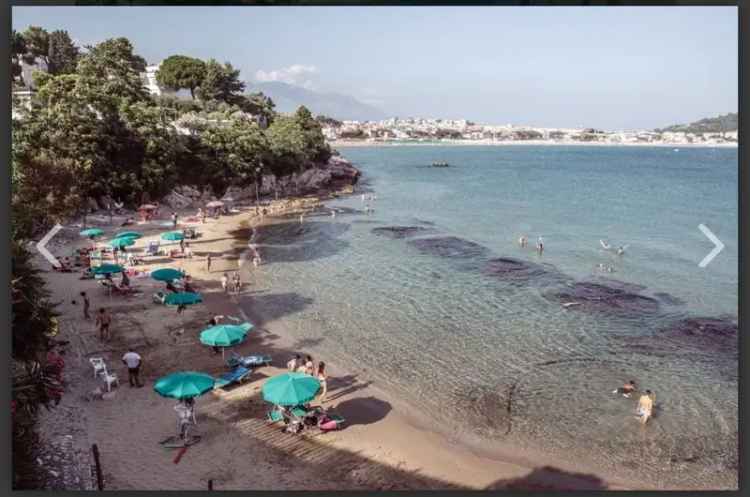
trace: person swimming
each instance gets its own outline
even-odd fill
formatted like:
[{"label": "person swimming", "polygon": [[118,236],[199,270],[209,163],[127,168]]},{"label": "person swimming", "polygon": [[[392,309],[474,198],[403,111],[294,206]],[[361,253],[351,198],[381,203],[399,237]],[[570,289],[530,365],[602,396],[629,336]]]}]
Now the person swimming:
[{"label": "person swimming", "polygon": [[635,380],[631,380],[626,383],[621,387],[612,391],[613,394],[621,393],[625,397],[629,398],[631,394],[637,390],[637,388]]}]

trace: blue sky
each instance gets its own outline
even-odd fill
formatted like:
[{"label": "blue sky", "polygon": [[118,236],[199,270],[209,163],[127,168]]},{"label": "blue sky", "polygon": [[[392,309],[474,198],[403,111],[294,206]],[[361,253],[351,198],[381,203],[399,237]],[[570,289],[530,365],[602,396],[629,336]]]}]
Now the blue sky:
[{"label": "blue sky", "polygon": [[346,93],[396,116],[466,118],[485,123],[570,127],[589,126],[611,129],[649,128],[737,111],[738,55],[736,7],[603,7],[599,8],[439,7],[13,7],[13,29],[22,30],[33,24],[49,29],[65,29],[79,43],[95,43],[110,37],[125,36],[134,43],[137,53],[154,63],[174,53],[233,62],[245,80],[281,80],[320,91]]}]

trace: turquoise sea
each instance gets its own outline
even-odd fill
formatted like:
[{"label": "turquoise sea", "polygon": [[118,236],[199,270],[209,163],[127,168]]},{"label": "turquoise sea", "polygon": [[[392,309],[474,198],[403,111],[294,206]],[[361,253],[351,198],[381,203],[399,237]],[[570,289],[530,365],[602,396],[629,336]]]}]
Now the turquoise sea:
[{"label": "turquoise sea", "polygon": [[[303,221],[292,218],[260,230],[258,239],[264,258],[263,275],[268,293],[297,295],[300,305],[283,313],[292,334],[309,345],[307,350],[409,401],[439,428],[484,449],[501,442],[541,450],[626,478],[641,479],[657,485],[708,488],[736,486],[738,464],[737,323],[738,307],[738,149],[708,148],[533,146],[345,147],[339,151],[364,172],[357,194],[328,203],[327,208]],[[635,402],[611,392],[631,378],[657,394],[655,418],[643,429],[634,418]],[[713,246],[697,228],[703,222],[727,247],[706,269],[697,265]],[[622,256],[601,247],[600,240],[627,248]],[[541,257],[532,247],[542,235],[545,248]],[[530,239],[525,250],[516,242],[523,233]],[[428,167],[435,161],[448,161],[450,168]],[[377,199],[364,202],[360,194],[375,195]]]}]

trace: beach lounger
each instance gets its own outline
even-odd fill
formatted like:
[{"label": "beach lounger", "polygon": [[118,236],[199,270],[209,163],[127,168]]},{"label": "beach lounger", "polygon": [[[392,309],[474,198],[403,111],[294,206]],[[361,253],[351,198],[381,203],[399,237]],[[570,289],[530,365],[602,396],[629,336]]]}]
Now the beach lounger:
[{"label": "beach lounger", "polygon": [[222,375],[218,377],[215,381],[214,388],[223,388],[234,383],[241,383],[246,377],[252,373],[251,369],[240,366],[236,366],[233,370]]},{"label": "beach lounger", "polygon": [[283,421],[285,420],[283,413],[277,409],[274,409],[268,412],[266,417],[267,421],[271,423],[275,423]]},{"label": "beach lounger", "polygon": [[239,365],[243,366],[247,368],[251,368],[270,365],[273,359],[269,356],[259,355],[242,356],[232,351],[230,357],[226,361],[227,367],[233,368]]}]

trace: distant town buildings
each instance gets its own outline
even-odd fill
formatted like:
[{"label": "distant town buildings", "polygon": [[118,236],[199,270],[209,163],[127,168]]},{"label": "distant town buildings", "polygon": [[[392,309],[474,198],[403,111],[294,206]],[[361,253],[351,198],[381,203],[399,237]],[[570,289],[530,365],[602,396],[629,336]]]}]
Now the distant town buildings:
[{"label": "distant town buildings", "polygon": [[447,119],[403,118],[395,117],[379,121],[344,121],[339,125],[323,125],[323,132],[327,140],[353,140],[375,142],[402,141],[415,142],[431,142],[436,141],[459,142],[495,143],[517,141],[540,141],[565,144],[583,143],[636,144],[640,143],[667,144],[711,144],[732,143],[737,141],[737,131],[718,133],[697,133],[642,131],[605,131],[592,128],[545,128],[525,126],[477,124],[464,119],[453,120]]}]

